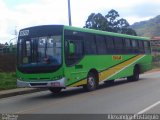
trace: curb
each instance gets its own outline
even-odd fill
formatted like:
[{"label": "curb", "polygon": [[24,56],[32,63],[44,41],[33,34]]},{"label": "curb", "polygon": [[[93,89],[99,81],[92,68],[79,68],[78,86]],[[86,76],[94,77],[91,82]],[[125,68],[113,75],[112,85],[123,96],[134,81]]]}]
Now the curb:
[{"label": "curb", "polygon": [[0,91],[0,99],[3,98],[5,98],[19,95],[27,94],[37,92],[44,91],[48,89],[38,88],[19,88],[21,89],[17,88],[19,89],[8,90]]}]

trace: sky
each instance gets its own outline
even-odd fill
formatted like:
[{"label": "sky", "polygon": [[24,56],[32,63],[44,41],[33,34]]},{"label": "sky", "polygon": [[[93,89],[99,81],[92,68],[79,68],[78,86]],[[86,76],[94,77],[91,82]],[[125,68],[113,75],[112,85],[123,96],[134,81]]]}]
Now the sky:
[{"label": "sky", "polygon": [[[0,0],[0,43],[4,43],[7,42],[12,41],[12,39],[16,37],[16,31],[18,31],[23,28],[33,26],[42,25],[57,24],[68,25],[68,8],[67,4],[68,0]],[[124,18],[125,19],[131,24],[135,22],[137,22],[150,19],[158,15],[160,15],[160,0],[70,0],[71,6],[72,25],[75,26],[79,27],[83,27],[88,17],[91,13],[101,13],[105,16],[111,9],[115,9],[120,14],[120,18]]]}]

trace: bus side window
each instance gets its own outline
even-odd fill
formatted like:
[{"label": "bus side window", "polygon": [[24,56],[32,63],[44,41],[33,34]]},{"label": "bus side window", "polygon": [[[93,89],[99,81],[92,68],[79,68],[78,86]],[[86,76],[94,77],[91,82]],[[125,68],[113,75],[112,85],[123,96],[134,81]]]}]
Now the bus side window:
[{"label": "bus side window", "polygon": [[[79,31],[74,31],[66,30],[65,33],[64,37],[65,41],[65,56],[66,64],[67,66],[71,66],[75,64],[83,57],[84,53],[84,39],[82,33],[78,32]],[[74,54],[70,54],[69,51],[70,53],[69,48],[69,43],[70,43],[74,44],[75,48],[74,50]]]},{"label": "bus side window", "polygon": [[114,47],[115,49],[114,45],[114,41],[113,37],[109,36],[106,37],[107,49],[107,53],[112,54],[116,53],[115,52]]},{"label": "bus side window", "polygon": [[84,36],[85,36],[84,39],[85,45],[84,43],[85,47],[84,45],[85,53],[85,54],[89,55],[96,54],[97,53],[96,48],[96,43],[94,37],[94,35],[85,33]]},{"label": "bus side window", "polygon": [[138,45],[137,40],[133,40],[132,38],[131,42],[132,44],[132,48],[133,54],[137,54],[138,52]]},{"label": "bus side window", "polygon": [[152,53],[151,52],[150,47],[150,43],[148,41],[144,41],[144,49],[146,54]]},{"label": "bus side window", "polygon": [[139,53],[142,54],[144,53],[144,48],[143,41],[138,40],[140,41],[138,41],[139,47]]},{"label": "bus side window", "polygon": [[[83,45],[83,40],[66,40],[66,44],[65,42],[66,46],[66,51],[67,49],[66,54],[66,62],[68,66],[69,64],[69,66],[74,64],[82,58],[84,54]],[[74,54],[70,54],[69,51],[69,45],[70,43],[74,44],[75,48],[75,50]]]},{"label": "bus side window", "polygon": [[115,49],[117,54],[122,54],[123,52],[123,42],[122,38],[116,37],[114,37]]},{"label": "bus side window", "polygon": [[104,38],[104,36],[97,35],[96,38],[97,52],[99,54],[106,54],[106,42]]},{"label": "bus side window", "polygon": [[126,52],[124,53],[129,54],[127,53],[132,53],[131,49],[132,50],[131,40],[129,39],[124,39],[125,43]]}]

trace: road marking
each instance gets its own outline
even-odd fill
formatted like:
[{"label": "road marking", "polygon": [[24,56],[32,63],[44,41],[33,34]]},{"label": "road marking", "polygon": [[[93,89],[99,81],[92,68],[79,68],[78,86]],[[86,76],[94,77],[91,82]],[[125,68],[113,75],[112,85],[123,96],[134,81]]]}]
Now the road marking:
[{"label": "road marking", "polygon": [[155,103],[142,110],[136,114],[134,114],[134,116],[129,119],[125,119],[127,120],[131,120],[135,119],[138,115],[143,114],[156,106],[160,104],[160,101],[159,101]]},{"label": "road marking", "polygon": [[160,101],[157,102],[151,105],[137,113],[138,114],[142,114],[146,112],[151,109],[160,104]]}]

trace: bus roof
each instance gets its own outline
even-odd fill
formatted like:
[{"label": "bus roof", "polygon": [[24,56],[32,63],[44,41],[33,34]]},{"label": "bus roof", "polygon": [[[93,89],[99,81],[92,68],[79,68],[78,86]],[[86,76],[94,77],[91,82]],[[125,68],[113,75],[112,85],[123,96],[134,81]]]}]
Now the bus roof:
[{"label": "bus roof", "polygon": [[118,37],[129,38],[133,39],[146,40],[150,40],[150,38],[148,37],[135,36],[123,34],[111,32],[104,31],[92,29],[85,28],[81,28],[70,26],[64,26],[65,29],[78,31],[82,32],[93,33],[104,35],[106,35]]},{"label": "bus roof", "polygon": [[92,29],[84,28],[75,27],[71,26],[61,25],[42,25],[38,26],[34,26],[22,29],[20,31],[22,30],[35,28],[38,27],[38,28],[41,27],[41,28],[46,27],[52,28],[54,26],[55,27],[59,27],[57,28],[62,27],[63,28],[64,26],[64,29],[73,30],[81,32],[92,33],[100,34],[101,35],[105,35],[119,37],[128,38],[132,39],[145,40],[150,40],[150,38],[148,37],[135,36],[123,34],[111,32],[104,31]]}]

